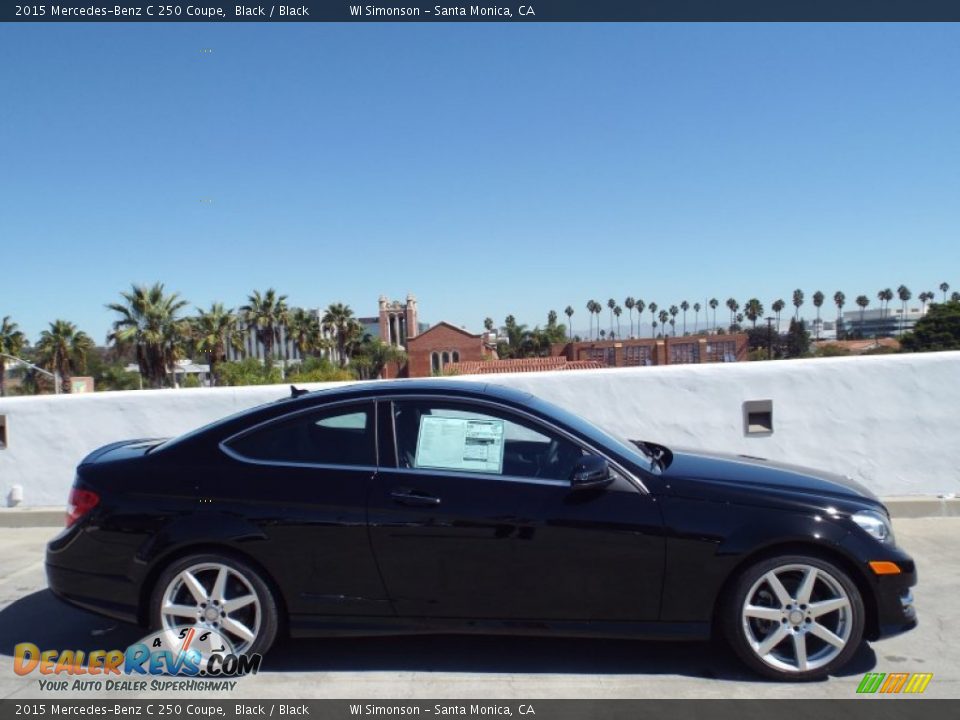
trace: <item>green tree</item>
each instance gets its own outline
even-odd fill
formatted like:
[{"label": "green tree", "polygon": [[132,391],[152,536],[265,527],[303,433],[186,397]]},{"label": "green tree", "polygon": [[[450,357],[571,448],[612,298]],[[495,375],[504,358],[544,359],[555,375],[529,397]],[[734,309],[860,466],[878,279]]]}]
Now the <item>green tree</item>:
[{"label": "green tree", "polygon": [[282,383],[282,376],[279,368],[263,364],[255,358],[247,358],[241,361],[231,362],[224,362],[219,369],[222,385],[230,386],[265,385]]},{"label": "green tree", "polygon": [[264,351],[264,361],[266,366],[272,367],[274,360],[274,346],[281,341],[283,329],[288,324],[289,314],[289,309],[286,302],[287,295],[278,295],[274,288],[269,288],[263,295],[256,289],[248,298],[248,302],[240,308],[242,318],[247,328],[253,330]]},{"label": "green tree", "polygon": [[287,335],[297,348],[302,359],[320,352],[325,348],[326,344],[322,335],[320,321],[316,313],[302,308],[295,308],[288,313]]},{"label": "green tree", "polygon": [[683,300],[680,304],[680,308],[683,314],[683,334],[685,337],[687,333],[686,328],[686,317],[687,313],[690,308],[689,301]]},{"label": "green tree", "polygon": [[837,307],[837,315],[836,328],[837,338],[841,340],[841,334],[843,322],[842,321],[842,310],[845,304],[846,298],[845,294],[841,291],[836,291],[833,297],[834,302]]},{"label": "green tree", "polygon": [[63,392],[69,393],[71,389],[71,377],[77,372],[84,372],[86,368],[86,356],[95,346],[93,341],[84,331],[79,331],[73,323],[58,319],[51,323],[49,329],[43,331],[37,344],[37,364],[43,368],[60,375]]},{"label": "green tree", "polygon": [[886,320],[889,303],[893,298],[894,294],[891,288],[886,288],[878,292],[877,296],[881,303],[881,315],[884,320]]},{"label": "green tree", "polygon": [[633,337],[633,330],[632,313],[636,303],[635,299],[631,296],[627,296],[624,301],[624,306],[628,310],[629,324],[629,332],[631,337]]},{"label": "green tree", "polygon": [[695,321],[694,334],[697,334],[699,326],[699,313],[702,308],[701,303],[697,302],[693,306],[695,313]]},{"label": "green tree", "polygon": [[667,333],[666,326],[669,316],[669,312],[666,310],[661,310],[658,316],[660,321],[660,325],[664,337]]},{"label": "green tree", "polygon": [[[5,354],[11,356],[19,357],[27,343],[25,335],[20,331],[17,323],[13,322],[9,316],[4,316],[0,325],[0,355]],[[0,356],[0,397],[6,396],[5,380],[6,376],[6,359]]]},{"label": "green tree", "polygon": [[943,302],[946,302],[947,298],[947,293],[951,286],[946,282],[942,282],[939,287],[943,294]]},{"label": "green tree", "polygon": [[798,358],[810,356],[810,335],[803,320],[792,319],[785,340],[785,356],[789,358]]},{"label": "green tree", "polygon": [[568,324],[570,327],[571,339],[572,341],[572,317],[574,313],[574,310],[572,306],[568,305],[565,309],[564,313],[568,318]]},{"label": "green tree", "polygon": [[658,307],[655,302],[651,302],[648,307],[648,309],[651,315],[652,323],[652,328],[651,337],[654,337],[657,325],[655,319]]},{"label": "green tree", "polygon": [[905,351],[916,352],[923,352],[949,350],[960,350],[960,300],[951,300],[947,302],[932,305],[926,315],[918,320],[912,331],[905,334],[902,339],[901,346]]},{"label": "green tree", "polygon": [[208,311],[197,307],[198,315],[190,320],[191,337],[195,351],[206,356],[208,361],[213,385],[220,384],[219,368],[221,363],[226,361],[228,348],[239,352],[243,350],[243,338],[238,329],[238,317],[230,310],[225,309],[222,303],[213,303]]},{"label": "green tree", "polygon": [[771,307],[776,316],[777,332],[780,333],[780,318],[782,310],[785,308],[785,301],[782,299],[778,299],[773,302]]},{"label": "green tree", "polygon": [[187,324],[178,318],[178,314],[188,303],[176,293],[166,294],[162,283],[156,283],[150,287],[133,285],[130,292],[121,293],[124,302],[106,305],[120,316],[113,324],[111,333],[108,338],[118,352],[133,351],[142,376],[150,387],[161,388],[169,370],[172,374],[175,363],[182,355],[188,332]]},{"label": "green tree", "polygon": [[622,308],[618,305],[616,305],[613,310],[613,312],[616,318],[617,337],[621,337],[621,332],[620,319],[622,312]]},{"label": "green tree", "polygon": [[897,294],[902,303],[902,307],[899,326],[899,334],[903,334],[903,325],[907,310],[907,302],[911,299],[912,295],[911,291],[904,285],[898,286]]},{"label": "green tree", "polygon": [[640,328],[642,320],[642,314],[646,306],[645,302],[641,299],[637,298],[635,302],[635,308],[638,314],[638,317],[636,331],[636,337],[640,338],[641,332]]},{"label": "green tree", "polygon": [[744,311],[747,318],[751,321],[753,328],[756,328],[757,320],[764,314],[764,307],[758,298],[751,298],[745,305]]},{"label": "green tree", "polygon": [[354,316],[352,309],[347,305],[339,303],[329,305],[322,318],[322,326],[333,336],[337,351],[340,368],[346,367],[353,349],[362,338],[362,328]]},{"label": "green tree", "polygon": [[613,330],[613,311],[616,306],[616,302],[613,298],[609,298],[607,304],[608,309],[609,307],[610,315],[610,322],[609,329],[612,334]]},{"label": "green tree", "polygon": [[735,316],[740,307],[738,302],[734,298],[730,297],[726,302],[726,306],[730,312],[730,321],[729,325],[732,327],[735,323]]},{"label": "green tree", "polygon": [[804,300],[804,292],[800,289],[794,289],[792,296],[792,302],[795,307],[795,320],[799,320],[799,312],[800,308],[803,304]]},{"label": "green tree", "polygon": [[[493,331],[495,327],[495,324],[493,319],[487,316],[484,320],[484,328],[488,333]],[[572,308],[571,313],[572,315]],[[568,308],[569,310],[569,305]]]},{"label": "green tree", "polygon": [[709,306],[713,311],[713,318],[714,332],[716,332],[718,328],[717,327],[716,310],[720,302],[715,298],[711,298],[709,302]]},{"label": "green tree", "polygon": [[366,336],[358,345],[351,359],[351,366],[359,379],[364,380],[379,378],[388,364],[394,364],[399,375],[399,369],[407,362],[407,355],[405,351],[397,346],[386,343],[382,339]]},{"label": "green tree", "polygon": [[855,301],[860,310],[860,325],[857,335],[862,338],[864,335],[865,310],[869,305],[870,301],[868,295],[858,295]]},{"label": "green tree", "polygon": [[816,311],[816,338],[819,339],[820,335],[821,323],[820,316],[821,308],[825,300],[825,294],[819,290],[814,293],[812,298]]}]

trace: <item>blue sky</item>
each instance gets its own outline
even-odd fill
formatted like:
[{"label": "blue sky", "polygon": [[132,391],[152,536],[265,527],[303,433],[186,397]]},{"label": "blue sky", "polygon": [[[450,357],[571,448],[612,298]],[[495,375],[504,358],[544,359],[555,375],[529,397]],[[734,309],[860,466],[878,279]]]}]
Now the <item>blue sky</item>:
[{"label": "blue sky", "polygon": [[196,305],[240,305],[253,288],[277,287],[297,306],[348,302],[360,314],[374,314],[378,295],[418,295],[424,321],[448,320],[477,331],[488,314],[500,322],[508,312],[531,326],[572,303],[575,329],[587,328],[586,300],[632,295],[664,306],[711,297],[789,301],[793,288],[854,296],[905,283],[916,295],[945,281],[960,288],[960,37],[958,25],[508,24],[99,25],[93,24],[0,25],[0,315],[11,315],[33,339],[53,318],[71,319],[102,343],[112,318],[104,306],[132,283],[163,282]]}]

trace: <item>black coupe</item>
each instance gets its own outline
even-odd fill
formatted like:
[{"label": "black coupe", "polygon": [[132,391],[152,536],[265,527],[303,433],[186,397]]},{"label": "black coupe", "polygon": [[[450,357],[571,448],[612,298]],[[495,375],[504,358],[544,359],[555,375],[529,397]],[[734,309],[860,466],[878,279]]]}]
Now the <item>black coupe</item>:
[{"label": "black coupe", "polygon": [[357,384],[295,396],[241,413],[175,439],[116,442],[92,453],[79,465],[70,497],[66,529],[48,545],[46,567],[50,587],[62,599],[109,616],[161,629],[197,624],[230,638],[236,652],[265,652],[281,629],[295,636],[466,632],[702,639],[719,629],[748,667],[775,679],[802,680],[823,677],[845,664],[863,640],[905,631],[916,624],[911,591],[917,577],[913,560],[895,544],[887,511],[873,494],[843,477],[746,457],[682,451],[653,443],[621,439],[529,394],[491,385],[432,380]]}]

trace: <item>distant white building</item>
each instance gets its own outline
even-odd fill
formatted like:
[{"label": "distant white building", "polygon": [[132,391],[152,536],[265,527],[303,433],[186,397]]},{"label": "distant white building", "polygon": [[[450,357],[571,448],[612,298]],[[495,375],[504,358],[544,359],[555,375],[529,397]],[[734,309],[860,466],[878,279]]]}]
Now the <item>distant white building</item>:
[{"label": "distant white building", "polygon": [[918,320],[924,316],[929,306],[917,307],[908,307],[905,315],[901,306],[894,299],[886,309],[866,309],[861,313],[860,309],[843,312],[844,336],[853,338],[862,337],[866,338],[875,337],[896,337],[905,332],[911,331]]}]

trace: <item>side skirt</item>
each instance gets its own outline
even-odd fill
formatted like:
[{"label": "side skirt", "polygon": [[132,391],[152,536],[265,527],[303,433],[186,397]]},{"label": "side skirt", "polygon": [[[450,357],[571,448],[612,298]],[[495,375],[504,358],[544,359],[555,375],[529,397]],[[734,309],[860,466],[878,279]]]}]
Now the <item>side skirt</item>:
[{"label": "side skirt", "polygon": [[341,617],[296,615],[290,617],[290,637],[369,636],[430,634],[474,634],[644,639],[649,640],[700,641],[710,639],[711,629],[709,622],[663,623],[655,622],[547,621],[513,620],[470,620],[454,618]]}]

